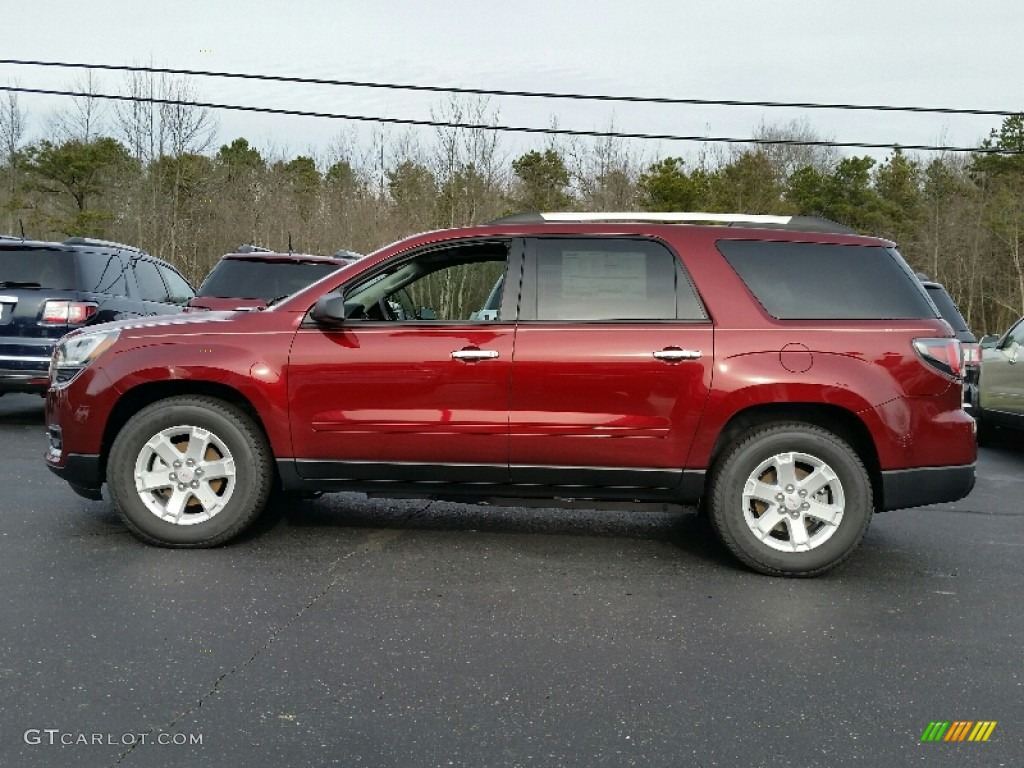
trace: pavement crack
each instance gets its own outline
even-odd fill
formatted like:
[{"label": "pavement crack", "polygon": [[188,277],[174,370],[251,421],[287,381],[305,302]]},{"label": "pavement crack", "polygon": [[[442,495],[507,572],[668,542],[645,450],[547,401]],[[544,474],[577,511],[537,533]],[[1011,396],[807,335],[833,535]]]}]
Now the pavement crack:
[{"label": "pavement crack", "polygon": [[[314,595],[291,617],[282,625],[271,631],[265,642],[256,649],[248,659],[220,675],[205,693],[201,695],[194,705],[179,713],[166,723],[137,733],[148,735],[158,731],[167,731],[186,718],[200,710],[204,703],[216,694],[224,681],[247,668],[276,641],[279,636],[286,631],[330,592],[342,579],[343,573],[336,573],[324,588]],[[403,534],[402,530],[388,529],[372,533],[363,545],[339,557],[327,568],[326,573],[331,574],[345,561],[356,555],[368,553],[380,549]],[[144,739],[136,739],[125,751],[120,754],[114,765],[120,765]],[[419,512],[424,512],[430,506],[429,502],[422,510],[414,510],[402,520],[403,524]]]}]

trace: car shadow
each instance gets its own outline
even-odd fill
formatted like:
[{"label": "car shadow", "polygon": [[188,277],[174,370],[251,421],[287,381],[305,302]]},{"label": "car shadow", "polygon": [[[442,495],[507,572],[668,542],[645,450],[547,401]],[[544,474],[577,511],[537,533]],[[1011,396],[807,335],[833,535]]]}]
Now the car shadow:
[{"label": "car shadow", "polygon": [[260,518],[242,537],[240,541],[280,534],[287,530],[299,533],[315,529],[364,528],[388,528],[414,531],[513,534],[615,538],[669,544],[696,559],[719,565],[736,565],[735,561],[715,536],[706,520],[693,510],[656,510],[514,507],[463,504],[441,501],[368,499],[359,494],[327,494],[316,500],[273,500]]},{"label": "car shadow", "polygon": [[1024,456],[1024,430],[1019,430],[1003,427],[995,427],[991,431],[983,447],[987,449],[1001,452],[1011,455]]}]

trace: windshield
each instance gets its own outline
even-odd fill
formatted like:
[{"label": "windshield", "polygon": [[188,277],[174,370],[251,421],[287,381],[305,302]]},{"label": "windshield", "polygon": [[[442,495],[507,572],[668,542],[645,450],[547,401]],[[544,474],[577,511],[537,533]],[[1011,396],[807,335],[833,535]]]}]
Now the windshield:
[{"label": "windshield", "polygon": [[204,282],[197,293],[198,297],[222,297],[270,300],[279,297],[289,295],[306,287],[339,269],[339,265],[328,263],[307,263],[262,261],[243,259],[224,259],[214,269]]},{"label": "windshield", "polygon": [[75,271],[74,254],[65,251],[21,247],[12,249],[0,247],[0,286],[13,287],[20,285],[24,287],[51,289],[75,290],[77,286]]}]

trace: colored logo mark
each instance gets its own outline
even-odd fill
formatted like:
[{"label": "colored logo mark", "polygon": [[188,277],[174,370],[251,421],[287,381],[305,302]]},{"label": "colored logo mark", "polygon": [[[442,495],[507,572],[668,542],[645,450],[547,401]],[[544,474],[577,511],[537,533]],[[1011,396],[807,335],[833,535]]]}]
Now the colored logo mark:
[{"label": "colored logo mark", "polygon": [[931,721],[921,737],[921,742],[951,741],[955,742],[970,741],[988,741],[998,721]]}]

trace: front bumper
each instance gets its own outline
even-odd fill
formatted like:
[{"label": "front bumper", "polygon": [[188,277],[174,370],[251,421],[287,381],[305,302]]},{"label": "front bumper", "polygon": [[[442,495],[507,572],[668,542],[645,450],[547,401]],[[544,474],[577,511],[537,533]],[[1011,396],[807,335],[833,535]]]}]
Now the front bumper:
[{"label": "front bumper", "polygon": [[928,467],[886,471],[882,471],[882,499],[876,510],[884,511],[957,501],[967,496],[974,487],[976,476],[976,464],[939,467]]},{"label": "front bumper", "polygon": [[99,455],[67,454],[62,466],[57,464],[52,451],[48,451],[45,458],[47,466],[53,473],[68,483],[77,494],[89,499],[98,500],[102,499],[101,489],[103,480],[101,459]]}]

